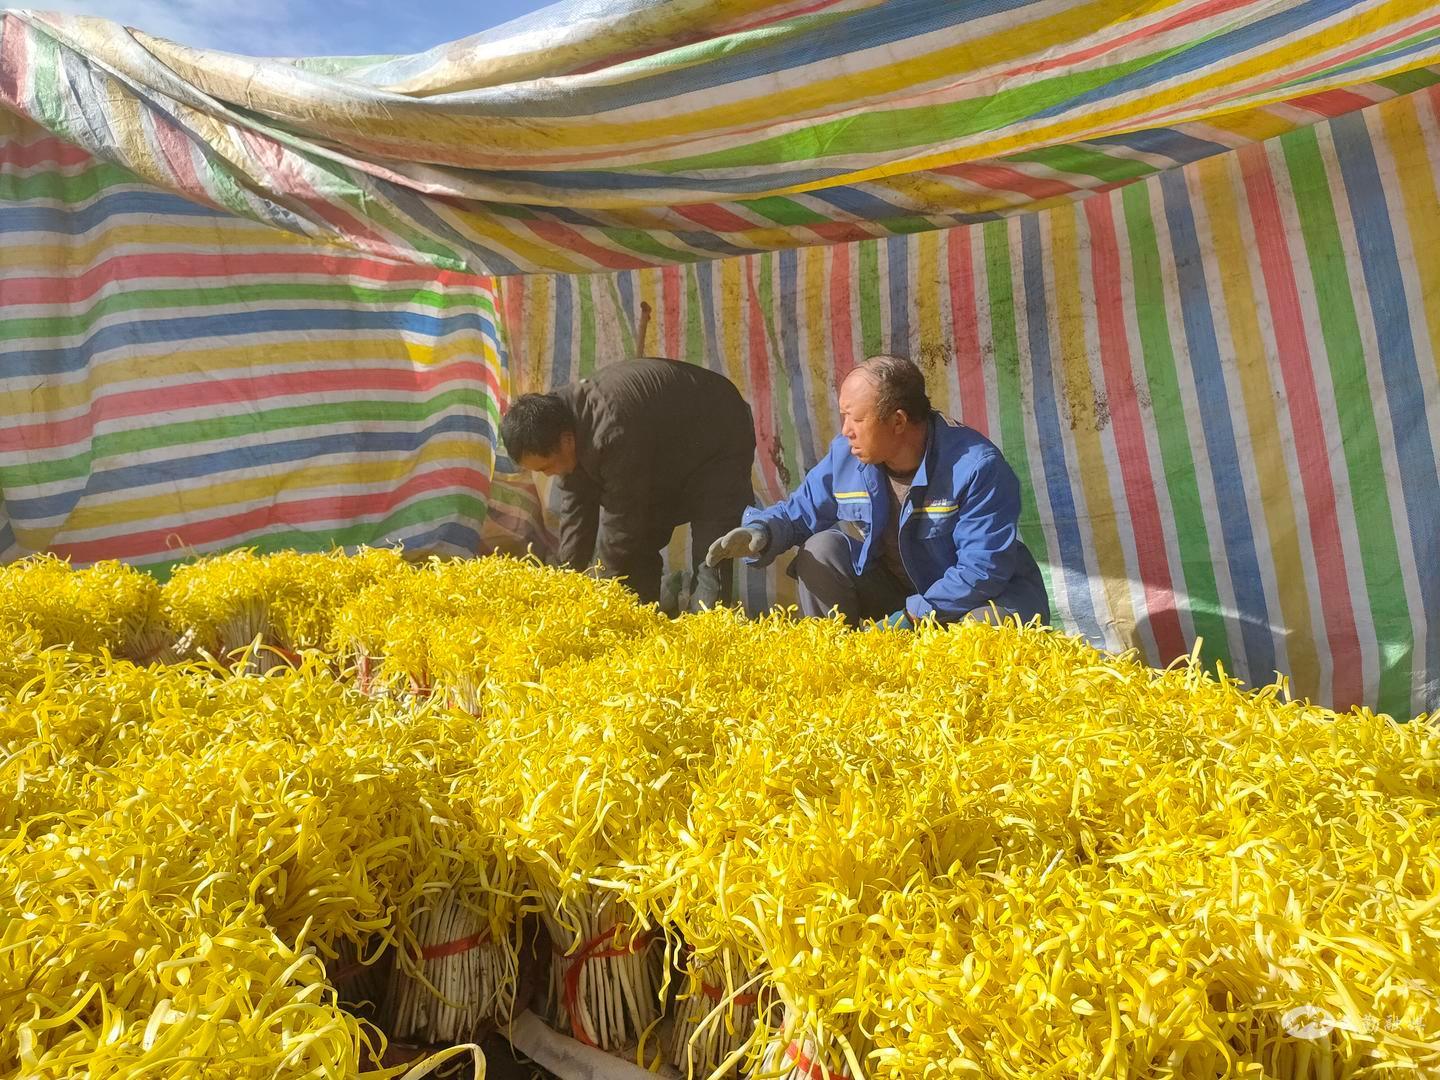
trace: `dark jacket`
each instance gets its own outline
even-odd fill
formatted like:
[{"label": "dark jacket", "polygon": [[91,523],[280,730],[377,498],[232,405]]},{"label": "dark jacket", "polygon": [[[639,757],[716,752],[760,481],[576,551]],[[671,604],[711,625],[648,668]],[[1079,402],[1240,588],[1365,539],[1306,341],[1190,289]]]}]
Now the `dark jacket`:
[{"label": "dark jacket", "polygon": [[577,469],[559,481],[559,553],[562,563],[582,569],[596,559],[612,574],[630,574],[638,554],[654,555],[678,524],[703,518],[708,510],[730,512],[738,523],[739,512],[750,500],[755,439],[752,413],[736,387],[721,375],[692,364],[665,359],[641,358],[604,366],[588,378],[553,391],[568,404],[576,420]]}]

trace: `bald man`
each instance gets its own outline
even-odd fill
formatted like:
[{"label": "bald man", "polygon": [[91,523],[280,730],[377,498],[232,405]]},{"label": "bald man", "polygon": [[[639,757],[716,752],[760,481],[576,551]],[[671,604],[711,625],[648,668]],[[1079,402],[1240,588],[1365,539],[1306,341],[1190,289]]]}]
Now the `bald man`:
[{"label": "bald man", "polygon": [[871,619],[906,628],[927,617],[945,623],[971,618],[1018,617],[1049,622],[1049,602],[1038,565],[1019,537],[1020,493],[1018,479],[994,443],[931,409],[921,370],[908,359],[884,355],[870,358],[843,380],[839,400],[843,432],[796,492],[773,507],[746,510],[742,525],[715,541],[706,557],[711,566],[742,555],[762,567],[793,546],[801,548],[792,563],[802,614],[818,618],[837,612],[853,624]]}]

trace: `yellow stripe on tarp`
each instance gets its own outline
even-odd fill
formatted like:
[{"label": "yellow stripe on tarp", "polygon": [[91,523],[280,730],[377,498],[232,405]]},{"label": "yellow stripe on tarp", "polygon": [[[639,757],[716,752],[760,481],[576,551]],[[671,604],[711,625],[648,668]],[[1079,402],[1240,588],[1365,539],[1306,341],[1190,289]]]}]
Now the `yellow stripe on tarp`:
[{"label": "yellow stripe on tarp", "polygon": [[[744,359],[743,318],[717,318],[717,329],[720,339],[721,355],[725,357],[729,378],[743,393],[753,410],[765,406],[754,401],[750,378]],[[732,311],[744,312],[742,270],[742,261],[738,259],[727,259],[719,262],[714,278],[718,278],[720,289],[720,300],[716,304],[716,312]],[[759,490],[764,491],[763,470],[758,470],[762,480]]]},{"label": "yellow stripe on tarp", "polygon": [[[131,255],[160,256],[170,253],[161,249],[171,248],[190,253],[213,253],[216,249],[216,222],[207,221],[198,225],[142,224],[128,223],[105,227],[87,234],[88,240],[38,244],[6,243],[3,267],[6,278],[28,274],[73,274],[76,266],[102,264],[109,258]],[[296,234],[287,233],[256,223],[244,222],[245,231],[233,240],[229,232],[230,219],[226,219],[225,250],[249,253],[249,227],[253,227],[254,252],[280,247],[316,250],[316,243]],[[331,254],[338,258],[375,258],[337,247]],[[130,252],[113,250],[122,246],[134,246],[137,250]]]},{"label": "yellow stripe on tarp", "polygon": [[132,381],[183,377],[192,382],[197,372],[204,372],[204,378],[241,378],[274,374],[275,367],[283,365],[312,366],[325,362],[353,367],[367,365],[408,370],[414,365],[430,366],[479,356],[490,370],[499,372],[494,350],[477,345],[478,330],[448,336],[433,346],[394,334],[381,337],[344,337],[210,348],[191,348],[178,352],[172,343],[157,343],[155,355],[128,352],[122,358],[93,365],[84,377],[65,384],[46,383],[32,389],[0,392],[0,416],[20,421],[32,416],[67,412],[92,402],[98,390]]},{"label": "yellow stripe on tarp", "polygon": [[[287,496],[396,481],[424,470],[428,466],[447,459],[455,464],[468,463],[487,472],[493,465],[493,450],[486,459],[476,457],[474,438],[436,438],[424,442],[416,453],[389,460],[366,458],[342,463],[305,466],[298,464],[286,469],[281,490]],[[64,533],[69,534],[170,518],[178,507],[172,491],[157,495],[109,501],[82,500],[65,522]],[[269,474],[186,489],[182,508],[188,512],[211,511],[274,498],[277,493],[276,476]]]},{"label": "yellow stripe on tarp", "polygon": [[1095,559],[1103,587],[1109,619],[1097,612],[1102,629],[1109,623],[1124,628],[1133,627],[1135,618],[1125,557],[1117,520],[1117,510],[1110,487],[1109,470],[1101,442],[1100,421],[1095,408],[1097,396],[1089,364],[1084,305],[1087,299],[1082,289],[1077,224],[1078,214],[1073,211],[1055,213],[1051,219],[1051,248],[1059,342],[1059,356],[1072,415],[1071,426]]},{"label": "yellow stripe on tarp", "polygon": [[1296,124],[1262,109],[1258,109],[1228,115],[1212,117],[1202,122],[1215,129],[1228,133],[1246,141],[1261,141],[1295,130]]},{"label": "yellow stripe on tarp", "polygon": [[[1342,24],[1303,36],[1294,36],[1275,48],[1234,64],[1213,66],[1208,77],[1160,88],[1138,100],[1098,106],[1073,117],[1065,117],[1049,125],[1031,126],[992,140],[966,143],[963,148],[854,171],[843,175],[774,189],[765,194],[788,195],[845,184],[854,185],[898,174],[932,170],[981,158],[997,157],[1038,147],[1064,144],[1092,137],[1097,133],[1119,134],[1155,126],[1146,118],[1167,107],[1182,105],[1189,99],[1285,68],[1287,64],[1324,55],[1331,48],[1352,38]],[[1294,87],[1260,94],[1238,109],[1227,103],[1199,109],[1183,118],[1185,122],[1213,122],[1213,118],[1281,103],[1296,97]],[[1426,11],[1430,4],[1418,4],[1413,0],[1395,0],[1365,12],[1366,25],[1373,28],[1401,23]],[[1440,53],[1440,44],[1430,54],[1408,55],[1369,79],[1435,62]],[[1318,83],[1313,91],[1323,90],[1327,83]]]},{"label": "yellow stripe on tarp", "polygon": [[1207,160],[1198,165],[1192,190],[1198,189],[1203,197],[1216,264],[1227,270],[1220,277],[1233,354],[1249,361],[1228,366],[1240,382],[1269,543],[1268,552],[1257,539],[1257,552],[1273,564],[1284,625],[1295,630],[1284,636],[1290,673],[1300,686],[1318,686],[1319,664],[1300,549],[1294,500],[1281,440],[1275,437],[1277,391],[1269,375],[1257,296],[1263,286],[1251,277],[1249,239],[1241,227],[1240,216],[1249,214],[1234,154]]},{"label": "yellow stripe on tarp", "polygon": [[828,288],[827,248],[811,247],[801,251],[801,270],[804,287],[804,305],[806,324],[806,361],[810,377],[811,395],[807,403],[816,438],[816,453],[822,455],[835,436],[835,423],[830,402],[833,391],[834,370],[828,348],[830,324],[826,316],[826,300]]},{"label": "yellow stripe on tarp", "polygon": [[[1417,109],[1425,105],[1417,95],[1412,108],[1389,108],[1376,111],[1384,123],[1387,145],[1395,164],[1395,173],[1405,205],[1405,221],[1416,257],[1413,265],[1422,284],[1420,298],[1425,310],[1432,360],[1440,377],[1440,261],[1436,260],[1435,253],[1440,250],[1440,198],[1437,194],[1436,175],[1421,128]],[[1430,107],[1436,108],[1438,94],[1433,89],[1422,92]]]},{"label": "yellow stripe on tarp", "polygon": [[[873,102],[883,108],[884,99],[941,79],[959,83],[973,73],[1056,50],[1131,21],[1117,24],[1115,0],[1096,0],[1018,25],[1006,19],[994,32],[921,54],[907,53],[866,71],[847,70],[833,77],[805,80],[766,94],[746,93],[746,80],[733,84],[721,103],[684,111],[678,103],[645,102],[636,109],[652,108],[637,120],[607,121],[592,118],[527,116],[520,118],[487,115],[470,120],[450,113],[440,119],[396,110],[383,114],[347,114],[344,125],[358,137],[388,142],[387,154],[421,144],[417,131],[431,152],[461,151],[470,168],[504,169],[565,166],[578,168],[623,154],[629,164],[637,166],[705,152],[706,147],[692,147],[693,141],[723,137],[735,129],[752,130],[768,119],[820,115]],[[1187,0],[1148,0],[1144,13],[1152,15],[1183,4]],[[933,167],[924,164],[890,169],[907,172]],[[627,202],[621,193],[613,193],[612,207]],[[893,59],[894,49],[877,54]]]}]

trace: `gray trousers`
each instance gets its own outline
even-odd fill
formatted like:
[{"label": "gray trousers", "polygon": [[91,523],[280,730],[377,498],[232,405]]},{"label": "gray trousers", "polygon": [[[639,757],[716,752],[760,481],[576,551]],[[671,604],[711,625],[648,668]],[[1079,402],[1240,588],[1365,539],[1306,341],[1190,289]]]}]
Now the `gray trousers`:
[{"label": "gray trousers", "polygon": [[[878,559],[863,575],[854,572],[849,538],[837,528],[813,534],[797,552],[789,571],[797,582],[798,602],[803,617],[824,617],[837,610],[849,624],[857,626],[866,620],[878,620],[903,609],[907,598],[917,591],[911,582],[899,578]],[[982,621],[1002,620],[1014,612],[1000,603],[975,609],[964,618]]]}]

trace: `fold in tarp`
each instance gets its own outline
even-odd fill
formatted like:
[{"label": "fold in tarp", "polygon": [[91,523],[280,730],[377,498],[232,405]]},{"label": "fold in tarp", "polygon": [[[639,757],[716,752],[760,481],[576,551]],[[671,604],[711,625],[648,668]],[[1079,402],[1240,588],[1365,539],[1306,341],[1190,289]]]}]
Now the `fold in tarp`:
[{"label": "fold in tarp", "polygon": [[20,11],[0,22],[0,103],[155,185],[307,237],[336,240],[374,254],[499,275],[634,268],[925,231],[1037,209],[1337,115],[1434,79],[1424,68],[1440,60],[1440,11],[1424,0],[888,0],[575,0],[486,33],[410,57],[350,60],[260,60],[186,47],[102,20]]}]

